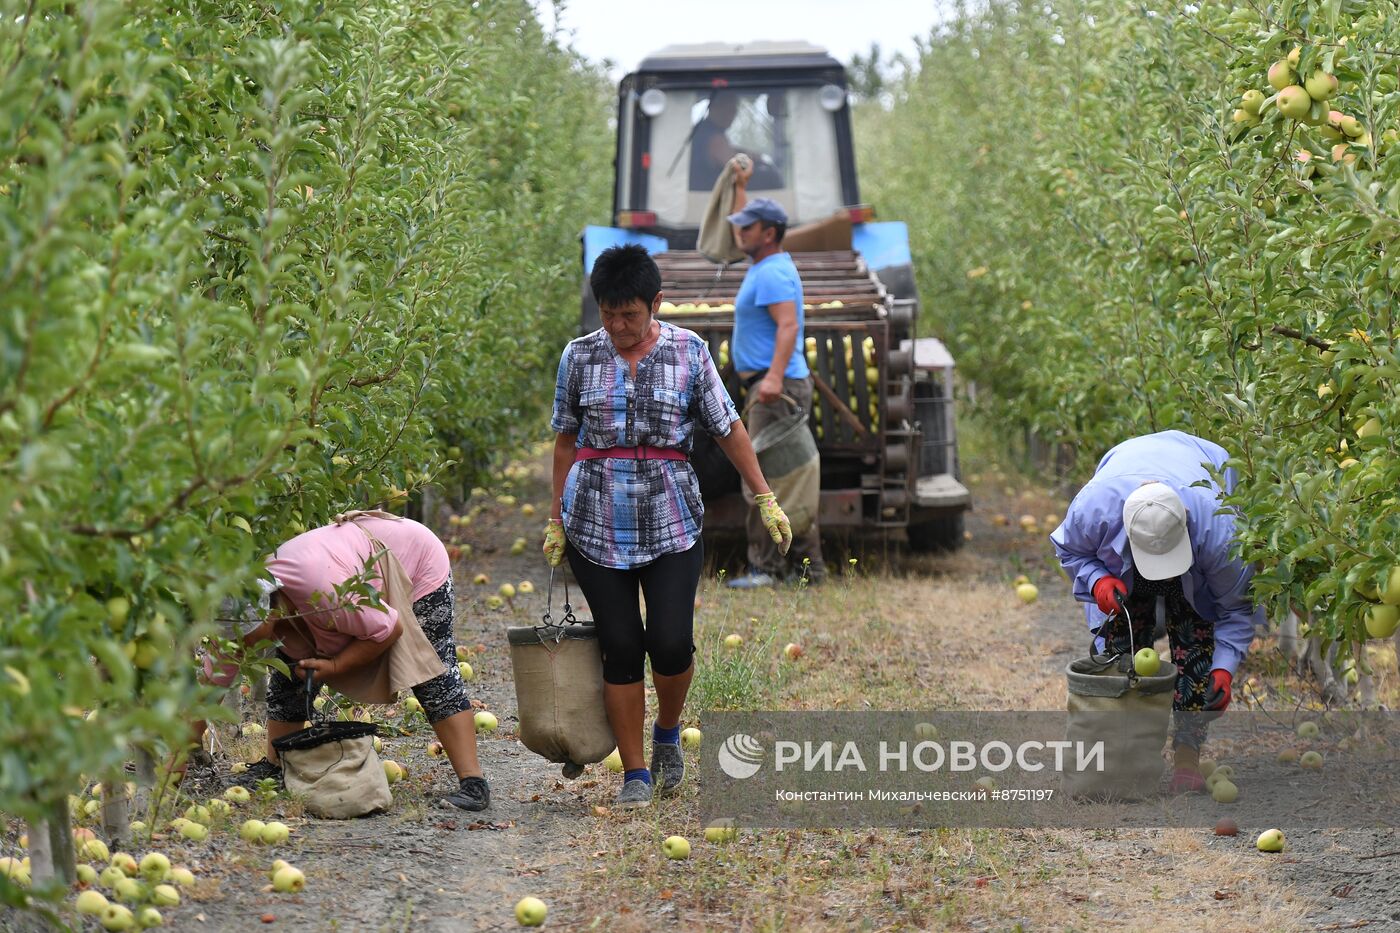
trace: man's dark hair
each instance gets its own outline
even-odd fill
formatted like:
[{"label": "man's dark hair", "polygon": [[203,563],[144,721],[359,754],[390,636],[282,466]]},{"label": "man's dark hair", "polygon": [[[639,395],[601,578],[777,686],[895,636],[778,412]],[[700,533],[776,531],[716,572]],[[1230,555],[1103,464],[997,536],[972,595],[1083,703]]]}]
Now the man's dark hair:
[{"label": "man's dark hair", "polygon": [[645,248],[635,244],[608,247],[598,257],[589,278],[589,284],[599,308],[616,308],[629,303],[634,299],[641,299],[649,309],[660,289],[662,282],[658,267]]},{"label": "man's dark hair", "polygon": [[781,223],[770,223],[761,221],[762,229],[775,229],[775,244],[781,244],[785,235],[787,224]]}]

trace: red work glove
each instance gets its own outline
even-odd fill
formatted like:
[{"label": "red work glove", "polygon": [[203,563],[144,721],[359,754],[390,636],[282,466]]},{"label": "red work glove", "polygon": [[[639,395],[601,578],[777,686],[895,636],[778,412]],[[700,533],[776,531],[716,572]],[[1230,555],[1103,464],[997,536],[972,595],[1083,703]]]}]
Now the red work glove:
[{"label": "red work glove", "polygon": [[1110,576],[1106,576],[1099,579],[1093,586],[1093,594],[1098,608],[1107,615],[1112,615],[1120,609],[1116,594],[1120,594],[1125,598],[1128,592],[1126,585],[1120,579]]},{"label": "red work glove", "polygon": [[1231,699],[1232,676],[1228,671],[1221,669],[1213,669],[1210,673],[1210,681],[1206,692],[1204,709],[1210,711],[1221,711],[1227,708]]}]

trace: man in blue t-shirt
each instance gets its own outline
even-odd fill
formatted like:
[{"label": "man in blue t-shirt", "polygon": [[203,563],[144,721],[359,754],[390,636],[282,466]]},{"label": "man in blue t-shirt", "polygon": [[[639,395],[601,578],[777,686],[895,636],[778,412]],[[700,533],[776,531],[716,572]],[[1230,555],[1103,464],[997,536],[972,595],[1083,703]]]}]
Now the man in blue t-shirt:
[{"label": "man in blue t-shirt", "polygon": [[[735,324],[731,342],[731,359],[741,380],[748,388],[750,404],[744,417],[751,437],[766,425],[792,412],[782,395],[791,396],[804,411],[811,411],[813,385],[803,351],[803,286],[791,256],[781,246],[789,218],[781,205],[768,198],[747,199],[746,186],[750,172],[736,171],[734,212],[727,219],[734,226],[736,243],[752,262],[735,300]],[[795,534],[786,561],[773,544],[754,506],[750,506],[746,527],[748,546],[748,574],[729,580],[731,588],[765,587],[790,576],[805,577],[809,583],[821,583],[826,573],[821,554],[819,530],[816,519],[803,534]],[[795,571],[789,575],[787,562],[792,562]]]}]

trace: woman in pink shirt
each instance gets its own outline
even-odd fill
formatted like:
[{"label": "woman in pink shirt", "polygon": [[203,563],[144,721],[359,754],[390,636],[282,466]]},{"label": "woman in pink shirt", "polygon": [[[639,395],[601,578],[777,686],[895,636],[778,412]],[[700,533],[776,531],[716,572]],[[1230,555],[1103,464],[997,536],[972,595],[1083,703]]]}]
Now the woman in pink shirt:
[{"label": "woman in pink shirt", "polygon": [[268,638],[282,640],[278,655],[294,673],[292,678],[270,669],[268,695],[267,756],[239,777],[242,784],[281,774],[272,741],[302,728],[307,703],[305,676],[309,671],[324,679],[373,663],[397,641],[403,630],[397,611],[386,604],[381,609],[364,603],[355,594],[335,595],[351,581],[364,581],[379,591],[384,587],[374,560],[376,550],[369,537],[377,539],[398,559],[412,583],[413,614],[442,662],[442,674],[412,688],[459,778],[459,790],[444,797],[443,804],[475,812],[489,807],[490,791],[478,760],[473,713],[457,663],[453,624],[453,583],[449,555],[432,530],[413,520],[360,515],[356,519],[307,531],[280,546],[265,564],[278,589],[273,595],[274,612],[243,640],[249,645]]}]

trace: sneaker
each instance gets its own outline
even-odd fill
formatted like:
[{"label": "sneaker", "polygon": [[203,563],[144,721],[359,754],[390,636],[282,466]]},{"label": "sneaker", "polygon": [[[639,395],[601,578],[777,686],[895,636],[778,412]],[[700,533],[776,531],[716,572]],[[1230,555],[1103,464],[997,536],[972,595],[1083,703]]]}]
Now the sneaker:
[{"label": "sneaker", "polygon": [[1206,781],[1196,769],[1187,767],[1179,767],[1174,769],[1168,790],[1173,795],[1203,792],[1206,788]]},{"label": "sneaker", "polygon": [[625,782],[615,799],[615,806],[620,809],[635,809],[645,807],[651,803],[653,794],[651,784],[638,778]]},{"label": "sneaker", "polygon": [[460,779],[458,791],[442,798],[441,802],[443,806],[474,812],[485,810],[490,806],[490,790],[488,782],[482,777],[470,776]]},{"label": "sneaker", "polygon": [[752,589],[770,587],[776,583],[776,579],[767,573],[759,572],[752,572],[743,576],[731,578],[727,581],[727,587],[737,589]]},{"label": "sneaker", "polygon": [[250,764],[244,772],[230,775],[229,780],[230,786],[235,785],[251,789],[264,780],[271,778],[275,779],[279,790],[284,788],[282,768],[279,764],[272,763],[265,757],[257,762]]},{"label": "sneaker", "polygon": [[677,793],[685,778],[685,765],[682,750],[679,744],[653,743],[653,747],[650,768],[653,779],[657,784],[657,792],[662,795]]}]

